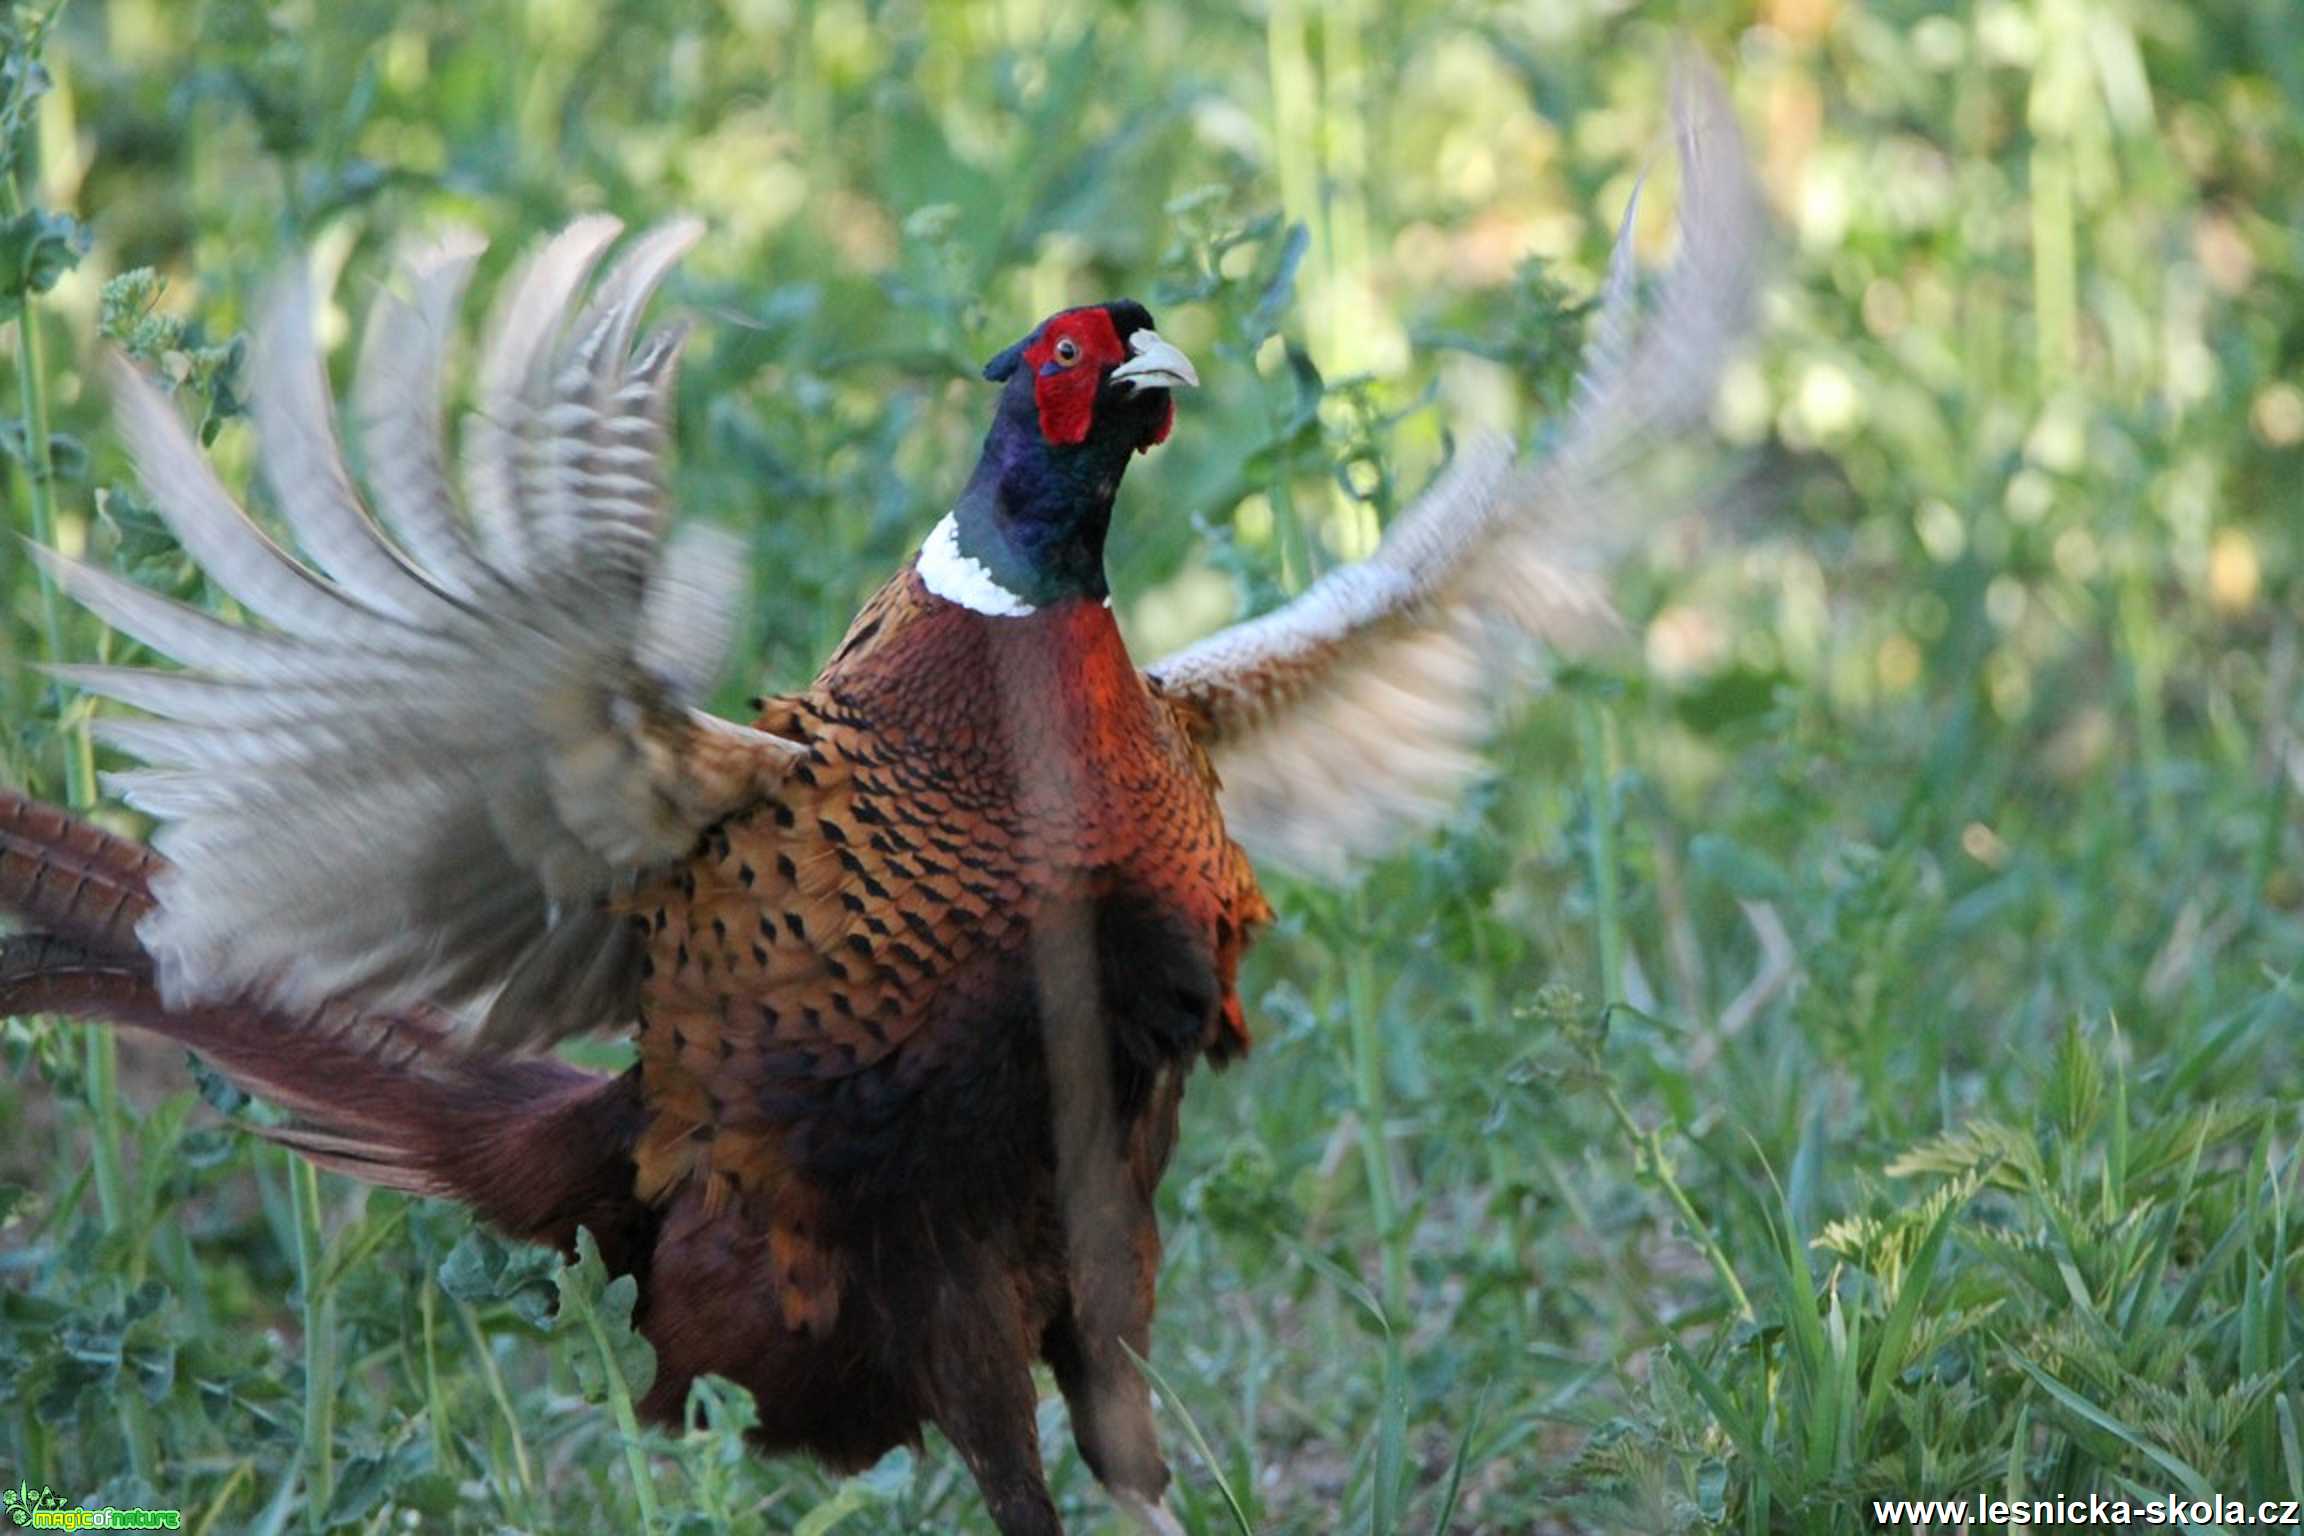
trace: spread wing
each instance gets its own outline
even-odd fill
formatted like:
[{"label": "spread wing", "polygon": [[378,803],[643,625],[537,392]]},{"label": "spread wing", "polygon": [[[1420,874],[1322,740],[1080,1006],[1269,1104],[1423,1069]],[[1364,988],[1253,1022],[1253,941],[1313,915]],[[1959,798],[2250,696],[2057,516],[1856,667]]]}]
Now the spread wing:
[{"label": "spread wing", "polygon": [[1717,78],[1692,65],[1676,81],[1674,121],[1682,174],[1680,251],[1645,319],[1633,283],[1627,210],[1571,415],[1547,457],[1517,464],[1508,443],[1480,440],[1460,449],[1451,468],[1395,523],[1371,558],[1330,572],[1287,605],[1180,650],[1147,670],[1214,759],[1230,831],[1256,857],[1329,878],[1440,818],[1476,767],[1513,659],[1531,641],[1570,647],[1618,624],[1602,577],[1609,563],[1656,525],[1657,501],[1642,495],[1640,469],[1660,451],[1705,423],[1723,364],[1749,326],[1764,217],[1736,126]]},{"label": "spread wing", "polygon": [[464,435],[466,522],[449,482],[440,427],[444,342],[478,245],[465,239],[414,252],[373,306],[354,394],[379,523],[343,466],[301,272],[277,285],[259,328],[253,396],[262,475],[299,551],[277,546],[223,488],[166,399],[125,362],[113,369],[118,421],[150,492],[186,551],[246,615],[240,624],[160,597],[92,567],[48,561],[73,597],[185,670],[62,667],[69,681],[147,712],[99,722],[100,736],[150,766],[112,776],[107,784],[164,824],[155,840],[173,863],[140,930],[173,1003],[260,989],[294,1006],[337,998],[486,1007],[492,1045],[629,1023],[638,949],[604,901],[638,872],[690,853],[702,829],[779,782],[799,748],[689,708],[724,656],[741,554],[697,530],[666,545],[662,462],[679,331],[635,337],[649,296],[699,231],[685,221],[641,235],[578,309],[587,278],[618,227],[597,217],[573,225],[525,260],[492,313]]}]

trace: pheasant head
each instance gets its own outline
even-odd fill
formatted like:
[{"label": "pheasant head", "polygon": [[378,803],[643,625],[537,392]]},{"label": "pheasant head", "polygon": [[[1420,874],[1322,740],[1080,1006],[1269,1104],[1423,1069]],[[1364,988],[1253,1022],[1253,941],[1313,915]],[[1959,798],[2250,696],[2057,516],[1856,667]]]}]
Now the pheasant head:
[{"label": "pheasant head", "polygon": [[1165,441],[1174,422],[1173,390],[1198,385],[1194,367],[1181,351],[1158,335],[1148,310],[1130,299],[1060,311],[989,362],[983,375],[1003,389],[976,471],[952,512],[924,545],[920,570],[932,591],[985,613],[1016,616],[1065,599],[1106,597],[1103,553],[1113,502],[1130,457]]}]

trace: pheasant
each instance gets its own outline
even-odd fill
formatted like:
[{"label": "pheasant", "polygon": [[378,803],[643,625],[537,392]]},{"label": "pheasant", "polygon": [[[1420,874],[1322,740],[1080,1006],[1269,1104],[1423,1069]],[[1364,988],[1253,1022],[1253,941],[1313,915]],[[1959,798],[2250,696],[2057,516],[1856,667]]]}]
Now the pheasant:
[{"label": "pheasant", "polygon": [[[666,535],[664,451],[681,330],[641,331],[650,297],[700,231],[682,221],[645,233],[592,285],[618,226],[588,217],[542,246],[510,278],[485,327],[456,495],[440,433],[444,344],[478,250],[469,239],[419,249],[374,302],[351,399],[369,470],[365,494],[343,464],[302,278],[282,282],[259,321],[254,401],[261,470],[300,554],[280,548],[233,502],[162,395],[125,364],[112,373],[120,429],[173,532],[246,622],[180,605],[88,565],[42,556],[64,591],[183,670],[63,666],[67,681],[142,712],[99,721],[104,741],[143,763],[107,783],[160,826],[150,850],[18,795],[0,795],[0,901],[21,930],[0,945],[0,1009],[105,1017],[177,1038],[296,1117],[268,1134],[319,1164],[390,1188],[461,1200],[508,1234],[569,1250],[586,1228],[613,1272],[635,1274],[658,1369],[642,1410],[675,1423],[696,1377],[717,1372],[755,1394],[759,1445],[857,1469],[936,1425],[966,1463],[1002,1536],[1061,1531],[1039,1460],[1032,1363],[1051,1366],[1086,1465],[1151,1530],[1173,1529],[1148,1390],[1130,1354],[1148,1355],[1161,1241],[1153,1206],[1191,1069],[1249,1048],[1236,980],[1243,952],[1271,915],[1250,857],[1332,877],[1447,809],[1529,640],[1575,643],[1612,622],[1601,572],[1654,518],[1631,504],[1626,467],[1697,425],[1750,310],[1760,206],[1718,85],[1691,72],[1677,98],[1683,245],[1650,310],[1635,298],[1628,234],[1619,238],[1575,413],[1541,461],[1472,441],[1366,561],[1334,570],[1285,606],[1139,669],[1114,622],[1103,547],[1126,468],[1169,437],[1195,368],[1131,300],[1058,312],[984,368],[1000,392],[979,463],[947,513],[858,615],[813,682],[735,724],[694,708],[727,647],[737,553],[703,529]],[[584,1031],[636,1031],[636,1062],[608,1077],[539,1049]]]}]

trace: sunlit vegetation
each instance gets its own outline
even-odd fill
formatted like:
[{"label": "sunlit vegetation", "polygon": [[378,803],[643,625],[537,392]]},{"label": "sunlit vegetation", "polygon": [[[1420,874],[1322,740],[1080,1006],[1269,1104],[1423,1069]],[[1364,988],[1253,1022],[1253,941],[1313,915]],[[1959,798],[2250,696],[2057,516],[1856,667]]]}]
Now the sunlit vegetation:
[{"label": "sunlit vegetation", "polygon": [[[1451,827],[1343,895],[1273,882],[1283,917],[1248,978],[1258,1051],[1188,1101],[1155,1353],[1180,1514],[1193,1532],[1866,1531],[1869,1495],[2304,1494],[2304,1213],[2297,1200],[2304,889],[2304,502],[2304,11],[2289,0],[1802,0],[1053,4],[1037,0],[75,0],[41,33],[46,1],[10,7],[0,190],[0,408],[13,529],[187,596],[206,596],[131,482],[92,368],[108,343],[169,374],[229,480],[248,475],[239,339],[266,271],[307,245],[341,294],[337,351],[400,237],[463,222],[491,237],[485,279],[574,212],[701,213],[711,230],[669,298],[701,323],[680,391],[680,504],[743,535],[754,562],[746,656],[722,703],[802,678],[959,485],[983,425],[982,360],[1059,303],[1133,294],[1198,361],[1206,386],[1124,494],[1114,553],[1124,621],[1147,655],[1274,600],[1369,544],[1470,424],[1538,441],[1564,401],[1615,222],[1662,141],[1674,46],[1703,50],[1728,77],[1779,223],[1764,334],[1721,393],[1731,467],[1705,508],[1624,568],[1627,643],[1557,675],[1498,746],[1496,773]],[[21,1019],[0,1030],[0,1472],[98,1504],[183,1508],[196,1531],[985,1530],[966,1476],[939,1443],[849,1482],[741,1453],[741,1395],[700,1390],[691,1434],[625,1436],[614,1403],[650,1366],[599,1268],[502,1248],[455,1212],[314,1175],[230,1125],[270,1114],[147,1042]],[[0,544],[0,764],[48,798],[100,806],[82,702],[35,668],[124,646],[51,601],[12,539]],[[1077,1530],[1118,1531],[1050,1400],[1051,1469]],[[1644,257],[1668,257],[1672,187],[1662,173],[1637,227]]]}]

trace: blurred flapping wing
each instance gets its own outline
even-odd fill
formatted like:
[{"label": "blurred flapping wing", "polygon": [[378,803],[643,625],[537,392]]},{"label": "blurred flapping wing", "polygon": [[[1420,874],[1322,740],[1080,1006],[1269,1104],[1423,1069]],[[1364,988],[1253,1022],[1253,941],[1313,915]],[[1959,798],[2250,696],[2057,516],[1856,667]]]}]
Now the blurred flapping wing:
[{"label": "blurred flapping wing", "polygon": [[1674,117],[1682,177],[1679,251],[1646,316],[1636,295],[1627,209],[1571,414],[1548,455],[1516,464],[1509,444],[1481,439],[1460,447],[1452,466],[1396,521],[1369,559],[1332,571],[1280,609],[1222,631],[1160,661],[1147,670],[1214,758],[1230,832],[1257,858],[1329,879],[1441,818],[1474,771],[1497,708],[1512,692],[1500,675],[1530,642],[1573,648],[1619,626],[1603,577],[1610,563],[1657,526],[1664,506],[1640,473],[1655,456],[1705,425],[1723,366],[1750,325],[1765,218],[1738,131],[1717,77],[1691,62],[1676,79]]},{"label": "blurred flapping wing", "polygon": [[704,828],[781,780],[797,747],[689,708],[724,659],[742,556],[725,538],[694,529],[667,544],[662,459],[680,331],[635,337],[647,299],[699,231],[684,221],[643,234],[569,318],[617,224],[593,217],[567,228],[518,268],[491,317],[464,436],[467,524],[448,479],[440,426],[444,343],[478,246],[467,238],[414,251],[373,308],[354,394],[380,526],[343,466],[302,268],[274,288],[259,328],[253,397],[262,471],[302,558],[274,544],[222,487],[168,402],[127,363],[113,369],[119,425],[150,491],[185,550],[248,617],[243,625],[167,600],[93,568],[51,559],[57,578],[83,605],[188,670],[62,667],[63,677],[150,715],[99,721],[100,736],[148,764],[107,784],[165,824],[154,840],[173,862],[140,933],[175,1004],[255,990],[298,1007],[337,998],[487,1009],[483,1039],[499,1047],[630,1022],[638,948],[606,900],[637,872],[687,854]]}]

